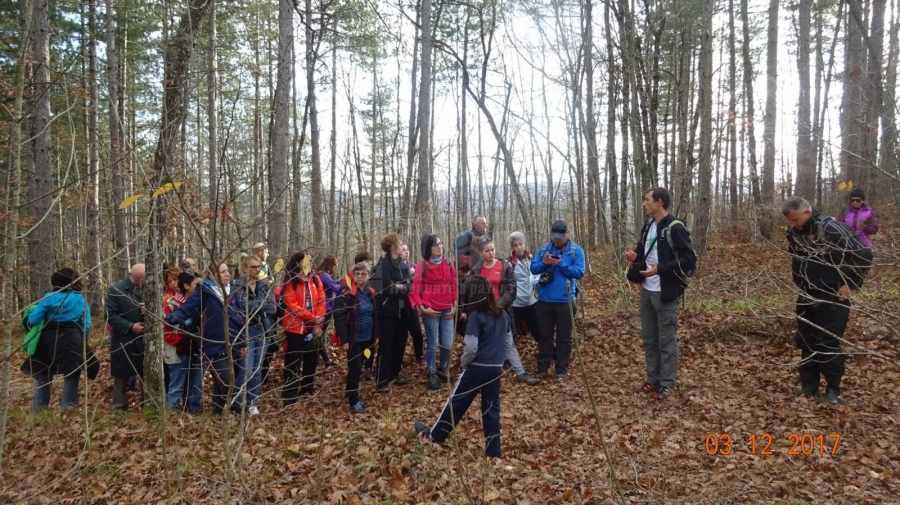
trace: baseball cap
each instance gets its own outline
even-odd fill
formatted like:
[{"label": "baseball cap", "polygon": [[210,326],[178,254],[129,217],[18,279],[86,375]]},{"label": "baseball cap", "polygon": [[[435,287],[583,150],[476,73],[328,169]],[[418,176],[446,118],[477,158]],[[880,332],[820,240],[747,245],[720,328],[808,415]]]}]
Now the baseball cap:
[{"label": "baseball cap", "polygon": [[550,238],[558,238],[560,239],[565,238],[568,231],[567,224],[562,220],[557,220],[552,224],[551,229]]}]

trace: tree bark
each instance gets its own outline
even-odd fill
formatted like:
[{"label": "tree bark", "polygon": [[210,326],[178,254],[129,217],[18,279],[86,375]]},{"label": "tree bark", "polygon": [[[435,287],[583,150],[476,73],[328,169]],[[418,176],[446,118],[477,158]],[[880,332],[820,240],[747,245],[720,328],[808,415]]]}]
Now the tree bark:
[{"label": "tree bark", "polygon": [[306,66],[307,92],[310,132],[311,162],[311,192],[310,196],[312,215],[313,239],[313,248],[319,252],[324,246],[324,227],[325,220],[324,197],[322,189],[322,178],[320,148],[320,134],[318,122],[318,116],[315,75],[317,58],[316,51],[316,33],[313,29],[313,13],[311,0],[306,0],[305,4]]},{"label": "tree bark", "polygon": [[211,245],[217,257],[221,255],[224,245],[224,232],[221,238],[219,232],[224,230],[223,226],[226,220],[218,221],[219,209],[223,202],[220,202],[220,197],[218,160],[217,109],[218,104],[217,95],[217,43],[216,0],[209,0],[209,43],[207,57],[207,126],[209,157],[208,155],[209,199]]},{"label": "tree bark", "polygon": [[712,22],[715,0],[703,0],[702,6],[701,29],[701,46],[699,58],[699,95],[700,121],[698,181],[699,190],[698,201],[699,199],[698,212],[694,234],[695,239],[694,244],[699,255],[705,252],[710,227],[711,211],[711,179],[712,113]]},{"label": "tree bark", "polygon": [[[2,356],[12,356],[12,334],[15,326],[16,300],[13,287],[17,256],[17,234],[19,223],[19,202],[21,191],[22,129],[26,75],[26,64],[29,56],[28,51],[34,12],[33,0],[23,0],[20,13],[20,29],[15,66],[14,95],[9,140],[9,169],[3,210],[6,217],[2,224],[2,274],[0,280],[0,323],[2,334]],[[0,387],[0,475],[3,471],[3,457],[8,414],[11,373],[11,359],[3,359]]]},{"label": "tree bark", "polygon": [[114,212],[115,220],[114,228],[115,264],[115,276],[116,280],[124,278],[128,270],[130,262],[128,251],[127,216],[124,209],[119,209],[117,204],[126,198],[126,182],[123,172],[123,135],[121,117],[119,113],[119,66],[116,45],[117,27],[114,0],[106,0],[106,15],[107,65],[106,69],[108,92],[110,159],[110,168],[114,201],[116,205]]},{"label": "tree bark", "polygon": [[291,49],[293,45],[293,10],[290,0],[279,0],[278,23],[279,36],[278,40],[277,73],[274,97],[274,116],[272,126],[272,157],[269,187],[269,242],[271,257],[276,258],[285,257],[289,252],[286,238],[285,205],[285,195],[287,190],[288,150],[290,115],[290,92],[293,73],[292,68]]},{"label": "tree bark", "polygon": [[[778,37],[778,20],[779,0],[769,0],[766,54],[767,62],[767,89],[764,118],[763,144],[764,148],[762,178],[762,203],[770,208],[775,204],[774,182],[775,178],[775,137],[776,123],[778,78],[777,71]],[[773,234],[774,216],[769,212],[760,217],[760,230],[763,236],[769,239]]]},{"label": "tree bark", "polygon": [[102,306],[101,263],[100,231],[99,188],[98,102],[97,40],[95,35],[97,14],[96,9],[96,0],[89,0],[88,32],[89,48],[88,74],[89,106],[87,111],[88,119],[88,172],[86,194],[86,206],[87,262],[92,268],[88,276],[86,292],[92,313],[99,314]]},{"label": "tree bark", "polygon": [[799,29],[798,34],[797,59],[799,82],[799,89],[797,127],[798,131],[797,146],[797,176],[795,194],[814,201],[815,194],[815,155],[812,141],[810,83],[810,34],[811,0],[800,0],[798,14]]},{"label": "tree bark", "polygon": [[32,38],[33,50],[33,72],[31,84],[31,94],[33,102],[32,138],[31,142],[33,169],[28,175],[28,212],[31,226],[26,241],[28,245],[29,283],[31,299],[36,300],[45,292],[48,284],[47,267],[53,264],[50,210],[52,202],[51,194],[52,188],[51,133],[50,127],[51,117],[51,108],[50,97],[51,87],[49,66],[50,62],[49,41],[50,29],[48,0],[35,0],[34,6]]},{"label": "tree bark", "polygon": [[745,105],[746,111],[745,118],[747,130],[748,158],[751,195],[755,205],[761,205],[760,184],[757,163],[755,122],[755,98],[753,84],[754,77],[750,49],[750,27],[748,9],[748,0],[741,0],[741,14],[743,39],[742,50]]},{"label": "tree bark", "polygon": [[583,0],[583,20],[582,25],[584,29],[582,45],[585,79],[585,100],[586,122],[583,129],[587,151],[588,173],[588,203],[587,216],[589,245],[596,245],[598,237],[597,220],[600,182],[599,159],[596,118],[594,107],[594,97],[593,34],[593,19],[592,0]]},{"label": "tree bark", "polygon": [[433,220],[431,194],[432,169],[430,128],[431,116],[432,67],[433,37],[431,23],[432,0],[422,0],[421,13],[421,26],[422,54],[421,60],[422,74],[419,88],[417,125],[419,129],[419,138],[418,155],[419,169],[416,202],[416,207],[419,213],[419,230],[421,234],[428,234],[433,232]]},{"label": "tree bark", "polygon": [[737,170],[737,82],[735,18],[734,0],[729,0],[728,4],[729,26],[728,44],[729,48],[729,107],[727,119],[728,123],[729,161],[730,177],[729,186],[729,214],[732,224],[736,223],[739,215],[739,198]]},{"label": "tree bark", "polygon": [[[178,133],[188,113],[189,81],[190,62],[196,34],[206,13],[213,3],[207,0],[192,0],[187,13],[182,18],[172,38],[164,47],[164,63],[163,120],[160,126],[160,135],[153,159],[153,169],[151,173],[151,188],[158,188],[172,180],[178,142]],[[163,369],[163,356],[161,286],[162,275],[161,268],[166,259],[164,255],[169,204],[172,193],[168,192],[151,199],[149,234],[146,252],[146,273],[143,299],[147,312],[145,319],[145,346],[143,383],[148,407],[165,408],[165,389]]]}]

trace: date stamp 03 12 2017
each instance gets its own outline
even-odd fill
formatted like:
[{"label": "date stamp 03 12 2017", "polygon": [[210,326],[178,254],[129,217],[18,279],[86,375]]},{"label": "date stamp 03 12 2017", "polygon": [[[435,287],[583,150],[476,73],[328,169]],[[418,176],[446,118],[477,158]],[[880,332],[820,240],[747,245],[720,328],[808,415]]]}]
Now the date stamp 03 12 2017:
[{"label": "date stamp 03 12 2017", "polygon": [[706,436],[704,443],[707,454],[728,456],[737,450],[748,452],[753,455],[767,456],[779,453],[794,456],[807,456],[815,454],[828,455],[833,455],[837,453],[841,438],[841,434],[833,433],[829,434],[789,433],[785,439],[787,444],[778,443],[773,436],[768,433],[747,435],[744,439],[737,438],[727,433],[717,434],[711,433]]}]

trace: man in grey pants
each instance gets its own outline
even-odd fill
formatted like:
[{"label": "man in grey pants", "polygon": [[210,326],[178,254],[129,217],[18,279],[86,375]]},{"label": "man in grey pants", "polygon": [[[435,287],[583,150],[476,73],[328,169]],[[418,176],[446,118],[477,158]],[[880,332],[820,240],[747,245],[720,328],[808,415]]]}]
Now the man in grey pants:
[{"label": "man in grey pants", "polygon": [[645,354],[646,376],[644,384],[635,390],[635,394],[648,394],[657,399],[666,399],[675,387],[678,363],[677,325],[678,315],[678,300],[687,284],[687,277],[692,274],[696,264],[696,257],[689,234],[682,221],[678,220],[667,211],[672,198],[666,188],[656,188],[646,193],[642,205],[645,214],[649,217],[642,230],[640,241],[634,249],[626,251],[625,259],[633,263],[627,275],[629,281],[641,284],[640,314],[642,327],[641,336]]}]

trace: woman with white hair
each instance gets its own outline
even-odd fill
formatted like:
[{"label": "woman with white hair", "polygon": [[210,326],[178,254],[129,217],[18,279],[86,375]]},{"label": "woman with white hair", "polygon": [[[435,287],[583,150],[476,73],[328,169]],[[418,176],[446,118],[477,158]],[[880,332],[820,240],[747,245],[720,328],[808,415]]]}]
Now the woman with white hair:
[{"label": "woman with white hair", "polygon": [[540,342],[537,320],[535,286],[540,277],[531,273],[530,266],[533,256],[527,249],[524,234],[518,230],[509,235],[508,241],[511,251],[511,255],[507,260],[509,264],[513,266],[517,286],[516,297],[512,304],[515,328],[519,327],[523,322],[536,342]]}]

